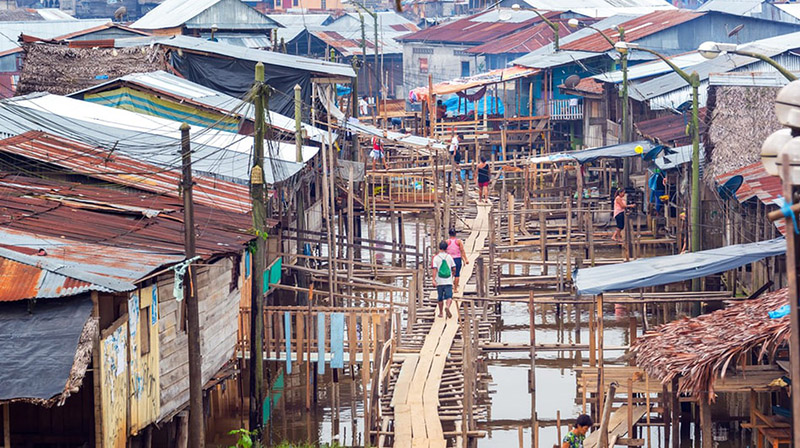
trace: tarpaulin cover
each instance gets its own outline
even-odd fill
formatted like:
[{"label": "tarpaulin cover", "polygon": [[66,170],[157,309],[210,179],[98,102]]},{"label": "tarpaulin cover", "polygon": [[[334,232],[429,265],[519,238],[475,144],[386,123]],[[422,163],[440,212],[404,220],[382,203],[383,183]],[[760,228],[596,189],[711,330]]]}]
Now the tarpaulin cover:
[{"label": "tarpaulin cover", "polygon": [[63,392],[69,377],[81,333],[92,311],[92,302],[89,294],[74,298],[39,300],[29,314],[27,301],[4,303],[0,309],[0,400],[28,398],[47,400]]},{"label": "tarpaulin cover", "polygon": [[715,249],[691,253],[642,259],[629,262],[575,270],[574,278],[578,294],[593,295],[611,291],[619,291],[638,288],[663,285],[702,277],[737,268],[764,258],[784,254],[786,250],[786,240],[782,237],[771,240],[745,244],[727,246]]},{"label": "tarpaulin cover", "polygon": [[[184,52],[182,56],[173,50],[171,54],[171,64],[182,76],[191,81],[217,91],[243,100],[253,86],[255,73],[255,62],[247,60],[235,59],[227,59]],[[311,74],[306,71],[273,65],[265,65],[265,82],[277,91],[269,99],[269,109],[278,113],[289,116],[294,116],[294,84],[299,84],[302,90],[303,100],[306,104],[310,103],[311,89]]]},{"label": "tarpaulin cover", "polygon": [[646,140],[638,141],[577,151],[553,154],[545,156],[533,157],[529,160],[533,163],[549,163],[575,161],[581,164],[603,158],[625,158],[629,157],[640,156],[636,151],[636,146],[642,146],[642,150],[641,154],[646,154],[656,146]]},{"label": "tarpaulin cover", "polygon": [[[469,115],[474,113],[474,108],[475,102],[463,101],[459,102],[459,96],[453,95],[442,101],[447,108],[447,113],[453,116],[460,115]],[[495,105],[496,98],[491,95],[487,95],[485,103],[483,99],[477,101],[478,109],[478,114],[483,115],[486,111],[489,115],[504,114],[504,106],[502,101],[498,97]]]}]

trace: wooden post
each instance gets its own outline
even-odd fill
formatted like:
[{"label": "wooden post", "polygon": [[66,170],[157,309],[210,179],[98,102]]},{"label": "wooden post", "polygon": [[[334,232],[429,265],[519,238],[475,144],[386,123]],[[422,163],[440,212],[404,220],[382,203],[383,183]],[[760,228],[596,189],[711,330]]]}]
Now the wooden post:
[{"label": "wooden post", "polygon": [[649,384],[650,384],[649,375],[645,372],[646,408],[646,412],[647,436],[647,442],[646,446],[650,447],[651,445],[651,400]]},{"label": "wooden post", "polygon": [[709,394],[706,392],[699,395],[700,419],[700,423],[702,443],[702,448],[712,448],[714,444],[712,436],[712,419],[709,401]]},{"label": "wooden post", "polygon": [[[515,219],[514,210],[514,195],[509,193],[508,196],[508,217],[509,237],[511,245],[515,245],[516,233]],[[511,272],[509,273],[512,275],[515,273]]]},{"label": "wooden post", "polygon": [[670,446],[671,418],[671,400],[667,385],[663,383],[662,388],[661,400],[662,406],[662,418],[664,422],[664,443],[662,446],[666,447]]},{"label": "wooden post", "polygon": [[545,213],[543,208],[540,208],[539,213],[540,254],[542,262],[542,266],[541,275],[547,275],[547,269],[546,262],[548,258],[547,255],[547,237],[546,218]]},{"label": "wooden post", "polygon": [[601,421],[599,430],[600,434],[598,448],[609,448],[608,427],[614,398],[617,386],[617,383],[612,382],[609,386],[602,413]]},{"label": "wooden post", "polygon": [[3,410],[3,426],[4,430],[3,437],[4,443],[3,448],[11,448],[11,440],[10,417],[10,402],[2,406]]},{"label": "wooden post", "polygon": [[586,230],[588,249],[589,250],[590,266],[595,266],[595,257],[594,236],[593,221],[593,217],[591,212],[587,213]]},{"label": "wooden post", "polygon": [[669,406],[672,413],[671,421],[672,425],[672,448],[680,448],[680,434],[679,430],[680,420],[680,407],[678,389],[678,377],[672,379],[672,388],[670,396],[671,405]]},{"label": "wooden post", "polygon": [[603,409],[603,395],[605,378],[604,377],[604,352],[603,348],[604,342],[603,302],[603,295],[600,293],[597,297],[597,306],[596,310],[597,314],[597,347],[598,355],[597,353],[598,369],[598,409]]},{"label": "wooden post", "polygon": [[566,233],[566,271],[566,278],[568,282],[572,283],[572,252],[571,248],[572,240],[572,198],[567,198]]},{"label": "wooden post", "polygon": [[535,375],[536,361],[535,363],[536,354],[535,313],[534,292],[529,290],[529,317],[530,353],[529,392],[531,395],[531,438],[533,447],[538,446],[538,435],[536,430],[538,425],[536,410],[536,386]]},{"label": "wooden post", "polygon": [[627,417],[627,438],[633,438],[633,400],[633,381],[632,377],[629,377],[627,387],[627,410],[628,408]]}]

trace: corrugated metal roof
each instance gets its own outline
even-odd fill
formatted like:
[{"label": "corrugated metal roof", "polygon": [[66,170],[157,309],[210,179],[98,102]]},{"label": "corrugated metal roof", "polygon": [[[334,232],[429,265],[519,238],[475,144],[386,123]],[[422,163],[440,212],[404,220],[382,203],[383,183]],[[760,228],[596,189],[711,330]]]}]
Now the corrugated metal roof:
[{"label": "corrugated metal roof", "polygon": [[773,3],[773,7],[774,6],[793,17],[800,19],[800,4],[795,2],[796,3]]},{"label": "corrugated metal roof", "polygon": [[[574,55],[582,54],[591,55],[598,55],[597,53],[585,52],[566,52],[562,51],[556,52],[552,43],[549,43],[534,51],[513,61],[513,64],[528,66],[534,67],[528,64],[534,63],[544,57],[551,58],[552,63],[556,63],[556,65],[549,65],[546,67],[536,67],[541,68],[553,67],[580,59],[561,59],[560,53],[566,53]],[[595,23],[593,26],[599,29],[611,28],[616,26],[635,17],[635,15],[622,14],[606,18]],[[561,45],[581,39],[596,32],[587,28],[582,28],[559,39]],[[589,56],[581,58],[585,59]],[[565,61],[559,63],[557,61]]]},{"label": "corrugated metal roof", "polygon": [[210,29],[212,25],[216,25],[219,29],[270,29],[275,28],[279,25],[268,17],[238,0],[166,0],[131,25],[134,28],[152,30],[180,27]]},{"label": "corrugated metal roof", "polygon": [[[476,47],[466,50],[467,53],[482,54],[528,53],[544,46],[554,41],[554,31],[547,23],[540,23],[531,27]],[[562,20],[554,20],[551,22],[559,24],[559,40],[577,30],[568,26],[566,18]]]},{"label": "corrugated metal roof", "polygon": [[[780,177],[769,175],[764,168],[762,162],[758,162],[715,177],[717,184],[722,185],[735,175],[743,175],[744,181],[736,193],[736,197],[739,202],[744,202],[754,197],[758,198],[763,204],[773,206],[777,205],[775,202],[779,196],[782,196],[782,185]],[[781,219],[773,222],[773,223],[783,235],[785,233],[785,220]]]},{"label": "corrugated metal roof", "polygon": [[764,3],[764,0],[708,0],[697,8],[698,11],[715,11],[738,15],[746,15],[751,12],[761,12],[762,3]]},{"label": "corrugated metal roof", "polygon": [[524,0],[526,4],[533,8],[548,10],[559,10],[564,11],[579,8],[603,9],[606,8],[646,8],[651,10],[658,9],[676,9],[671,4],[663,0]]},{"label": "corrugated metal roof", "polygon": [[[0,101],[0,135],[12,136],[37,130],[102,146],[158,166],[167,167],[176,167],[180,158],[175,157],[180,147],[180,122],[104,106],[57,95],[43,94],[33,94]],[[244,184],[249,183],[250,157],[253,138],[216,129],[195,128],[190,133],[193,152],[193,167],[197,174]],[[266,149],[272,157],[265,160],[265,179],[271,184],[285,180],[300,171],[304,165],[295,161],[295,145],[281,142],[267,142]],[[313,156],[320,149],[309,146],[303,153],[304,158]]]},{"label": "corrugated metal roof", "polygon": [[[121,154],[115,154],[104,148],[96,147],[39,132],[32,131],[0,141],[0,152],[6,153],[54,165],[71,172],[121,185],[178,198],[180,193],[176,188],[181,178],[181,172],[177,170],[165,170],[157,166],[139,161]],[[195,202],[216,208],[233,212],[245,213],[249,212],[251,205],[248,186],[202,176],[194,177],[196,194]]]},{"label": "corrugated metal roof", "polygon": [[529,67],[542,69],[556,67],[562,65],[597,57],[609,57],[603,53],[577,51],[559,51],[559,52],[547,54],[538,54],[535,52],[519,58],[513,61],[514,64]]},{"label": "corrugated metal roof", "polygon": [[789,82],[783,75],[777,72],[766,72],[747,71],[745,72],[713,73],[709,75],[709,85],[714,86],[736,86],[759,87],[781,87],[785,85]]},{"label": "corrugated metal roof", "polygon": [[[656,158],[654,162],[659,169],[666,170],[674,169],[685,164],[692,163],[693,146],[690,144],[673,148],[674,154],[665,155],[663,152],[662,155]],[[704,145],[700,142],[699,147],[700,173],[701,177],[703,172],[705,156],[705,152]]]},{"label": "corrugated metal roof", "polygon": [[[686,10],[664,10],[650,13],[625,22],[621,24],[625,32],[625,41],[633,42],[656,33],[701,17],[704,13]],[[602,36],[595,32],[587,37],[560,45],[564,50],[573,50],[601,52],[614,49]],[[617,41],[619,36],[615,28],[599,28],[613,41]]]},{"label": "corrugated metal roof", "polygon": [[317,74],[348,77],[357,77],[352,67],[348,65],[281,53],[235,46],[219,42],[213,42],[203,39],[179,35],[181,36],[153,36],[140,38],[120,39],[116,40],[115,44],[118,48],[147,46],[157,44],[169,47],[178,48],[256,62],[261,62],[265,64],[298,69]]},{"label": "corrugated metal roof", "polygon": [[111,21],[108,19],[96,19],[76,20],[71,20],[38,21],[30,22],[0,22],[0,52],[4,52],[10,50],[20,48],[18,37],[23,33],[30,36],[34,36],[43,39],[51,39],[63,35],[104,25]]},{"label": "corrugated metal roof", "polygon": [[[691,119],[691,114],[688,112],[684,114],[672,114],[654,119],[639,122],[634,125],[640,135],[649,140],[655,141],[659,144],[672,147],[687,145],[691,142],[691,136],[687,134],[687,125]],[[702,134],[706,131],[707,127],[705,122],[706,108],[702,106],[699,110],[700,133]]]},{"label": "corrugated metal roof", "polygon": [[48,21],[57,20],[77,20],[76,18],[57,8],[41,8],[35,10],[43,19]]},{"label": "corrugated metal roof", "polygon": [[[255,120],[254,106],[250,103],[244,102],[239,99],[214,90],[164,71],[159,70],[154,72],[130,74],[69,95],[75,98],[88,93],[106,90],[112,86],[121,84],[138,86],[178,100],[183,104],[189,103],[207,107],[231,116],[243,117],[249,120]],[[273,111],[268,111],[267,119],[271,126],[285,132],[294,133],[295,125],[295,120]],[[327,131],[302,123],[309,138],[314,141],[319,142],[327,141]],[[311,147],[304,147],[304,160],[311,158],[315,152]]]},{"label": "corrugated metal roof", "polygon": [[[482,44],[490,42],[543,21],[532,11],[521,10],[517,11],[506,8],[489,10],[460,20],[435,26],[396,39],[403,42],[438,42],[468,44]],[[553,19],[559,16],[561,12],[547,12],[543,14],[549,19]]]},{"label": "corrugated metal roof", "polygon": [[277,30],[279,40],[282,39],[288,43],[298,36],[302,32],[307,29],[317,29],[330,23],[333,19],[330,14],[268,14],[269,17],[284,27]]},{"label": "corrugated metal roof", "polygon": [[[633,81],[629,89],[631,98],[638,101],[649,101],[650,109],[665,109],[674,108],[690,99],[691,90],[684,79],[675,73],[668,73],[656,78],[638,83]],[[684,68],[688,72],[697,72],[701,80],[701,84],[699,90],[700,104],[705,105],[709,76],[713,73],[723,73],[735,71],[746,72],[775,72],[774,68],[765,63],[755,59],[738,55],[724,54],[719,57]],[[756,52],[773,58],[781,65],[792,71],[800,71],[800,57],[792,52],[799,45],[800,31],[771,38],[755,41],[741,46],[742,50]]]},{"label": "corrugated metal roof", "polygon": [[[115,281],[128,282],[143,275],[155,266],[184,258],[184,223],[182,199],[141,190],[131,191],[93,186],[64,181],[52,181],[2,172],[0,179],[0,247],[26,255],[35,255],[36,248],[45,248],[49,255],[37,260],[64,260],[91,267],[82,270],[87,274],[108,277],[106,281],[73,273],[59,265],[59,269],[52,269],[57,273],[115,289]],[[250,214],[225,211],[196,202],[194,207],[197,232],[197,254],[204,258],[239,253],[253,237],[248,230],[253,226]],[[25,261],[19,258],[13,258],[20,263]]]},{"label": "corrugated metal roof", "polygon": [[149,33],[115,23],[109,22],[108,23],[94,27],[80,30],[52,38],[52,40],[59,41],[68,41],[94,33],[101,31],[112,30],[119,30],[127,35],[136,35],[147,36]]},{"label": "corrugated metal roof", "polygon": [[[657,59],[650,62],[641,63],[629,67],[627,71],[629,81],[655,76],[660,74],[672,72],[671,67],[661,60]],[[668,57],[670,61],[682,69],[696,65],[708,60],[697,52],[691,52],[674,56]],[[594,78],[602,82],[621,83],[623,78],[623,72],[618,70],[594,76]]]}]

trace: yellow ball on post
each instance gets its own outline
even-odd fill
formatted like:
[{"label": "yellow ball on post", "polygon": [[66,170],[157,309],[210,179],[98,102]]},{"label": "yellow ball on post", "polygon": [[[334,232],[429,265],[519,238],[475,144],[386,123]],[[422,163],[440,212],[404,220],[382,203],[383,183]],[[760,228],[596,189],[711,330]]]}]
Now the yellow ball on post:
[{"label": "yellow ball on post", "polygon": [[644,148],[640,145],[637,145],[634,149],[634,150],[636,154],[641,154],[644,152]]}]

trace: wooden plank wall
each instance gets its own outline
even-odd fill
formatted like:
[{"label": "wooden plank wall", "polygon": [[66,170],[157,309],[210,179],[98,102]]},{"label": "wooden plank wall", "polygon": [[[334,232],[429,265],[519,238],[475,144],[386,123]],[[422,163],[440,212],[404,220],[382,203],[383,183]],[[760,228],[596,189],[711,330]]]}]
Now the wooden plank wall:
[{"label": "wooden plank wall", "polygon": [[125,448],[127,443],[127,422],[129,386],[128,377],[128,316],[124,315],[101,335],[100,352],[102,395],[103,447],[110,448]]},{"label": "wooden plank wall", "polygon": [[[238,285],[242,280],[238,281],[234,291],[230,291],[233,263],[230,258],[224,258],[208,266],[201,266],[196,268],[201,331],[201,351],[203,355],[202,373],[204,382],[208,381],[233,355],[237,337],[238,320],[237,316],[241,294]],[[187,338],[185,327],[181,325],[182,305],[173,298],[173,275],[170,273],[159,277],[158,287],[159,307],[159,332],[161,359],[160,368],[161,409],[159,419],[163,419],[171,415],[189,399],[189,392]]]},{"label": "wooden plank wall", "polygon": [[134,435],[151,423],[155,422],[159,416],[160,401],[159,372],[158,303],[157,288],[153,285],[139,289],[133,293],[128,303],[129,319],[128,326],[129,330],[130,370],[130,434]]}]

